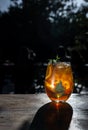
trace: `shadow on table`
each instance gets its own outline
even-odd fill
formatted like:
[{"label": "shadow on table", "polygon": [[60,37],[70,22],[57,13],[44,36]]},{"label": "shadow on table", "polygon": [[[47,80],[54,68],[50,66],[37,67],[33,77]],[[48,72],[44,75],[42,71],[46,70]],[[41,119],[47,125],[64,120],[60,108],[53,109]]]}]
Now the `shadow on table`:
[{"label": "shadow on table", "polygon": [[69,125],[71,121],[73,110],[71,106],[67,103],[61,103],[61,102],[58,104],[56,104],[52,102],[50,103],[49,103],[40,108],[36,114],[30,127],[30,130],[59,130],[57,129],[64,130],[68,130],[69,126]]},{"label": "shadow on table", "polygon": [[67,103],[63,102],[65,103],[59,102],[61,103],[56,104],[52,102],[48,103],[41,107],[37,112],[34,117],[33,121],[32,122],[30,126],[29,124],[29,127],[27,122],[24,123],[26,124],[22,126],[20,130],[59,130],[57,129],[64,130],[68,130],[69,128],[72,117],[73,111],[72,107]]},{"label": "shadow on table", "polygon": [[29,130],[30,129],[30,125],[29,121],[25,121],[21,127],[20,126],[19,130]]}]

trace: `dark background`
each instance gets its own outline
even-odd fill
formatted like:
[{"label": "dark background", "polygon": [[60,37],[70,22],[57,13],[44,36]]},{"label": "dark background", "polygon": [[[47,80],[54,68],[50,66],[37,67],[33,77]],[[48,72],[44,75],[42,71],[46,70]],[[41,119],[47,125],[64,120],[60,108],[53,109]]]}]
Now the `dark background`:
[{"label": "dark background", "polygon": [[[0,93],[35,93],[37,88],[38,92],[44,91],[42,86],[44,82],[44,77],[47,64],[49,59],[55,58],[57,54],[61,59],[63,61],[71,61],[74,77],[74,82],[81,83],[81,84],[86,86],[87,88],[88,82],[88,73],[87,75],[88,69],[88,58],[87,60],[88,54],[88,8],[87,4],[88,4],[87,0],[83,0],[86,2],[86,5],[81,5],[80,8],[77,8],[77,5],[73,3],[73,0],[59,0],[55,1],[49,0],[24,0],[19,4],[18,5],[18,0],[11,0],[12,4],[9,6],[8,11],[4,12],[0,12],[0,82]],[[70,1],[69,5],[66,3]],[[36,85],[36,90],[35,88]]]}]

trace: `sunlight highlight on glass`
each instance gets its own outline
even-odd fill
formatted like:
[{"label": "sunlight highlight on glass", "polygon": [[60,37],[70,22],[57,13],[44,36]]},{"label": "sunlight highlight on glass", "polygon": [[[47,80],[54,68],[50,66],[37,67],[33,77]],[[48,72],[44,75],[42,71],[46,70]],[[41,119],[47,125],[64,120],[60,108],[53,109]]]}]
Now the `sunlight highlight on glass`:
[{"label": "sunlight highlight on glass", "polygon": [[71,67],[71,64],[70,63],[62,62],[59,62],[55,63],[49,63],[47,67],[45,78],[45,89],[48,96],[51,100],[57,102],[62,101],[66,101],[69,97],[73,91],[73,84],[74,86],[73,81],[73,75]]}]

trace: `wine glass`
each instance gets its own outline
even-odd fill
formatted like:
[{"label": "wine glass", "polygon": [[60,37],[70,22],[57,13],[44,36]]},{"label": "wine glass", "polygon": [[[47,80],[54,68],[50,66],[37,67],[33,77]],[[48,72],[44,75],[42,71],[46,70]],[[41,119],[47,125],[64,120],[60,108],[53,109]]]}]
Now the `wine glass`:
[{"label": "wine glass", "polygon": [[45,87],[45,90],[48,96],[51,100],[52,101],[54,101],[58,103],[58,102],[62,101],[66,101],[70,96],[73,91],[73,85],[74,87],[73,78],[73,74],[71,66],[71,64],[67,62],[63,62],[59,61],[61,62],[52,63],[48,63],[46,71],[45,79],[44,83]]}]

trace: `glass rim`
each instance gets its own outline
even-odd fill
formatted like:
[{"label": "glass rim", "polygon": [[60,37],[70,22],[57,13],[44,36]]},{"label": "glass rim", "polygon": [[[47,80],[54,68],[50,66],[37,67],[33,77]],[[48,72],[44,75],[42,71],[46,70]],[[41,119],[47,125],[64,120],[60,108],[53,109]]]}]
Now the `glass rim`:
[{"label": "glass rim", "polygon": [[47,63],[50,64],[54,65],[57,64],[62,64],[71,66],[71,62],[67,61],[57,61],[59,62]]}]

